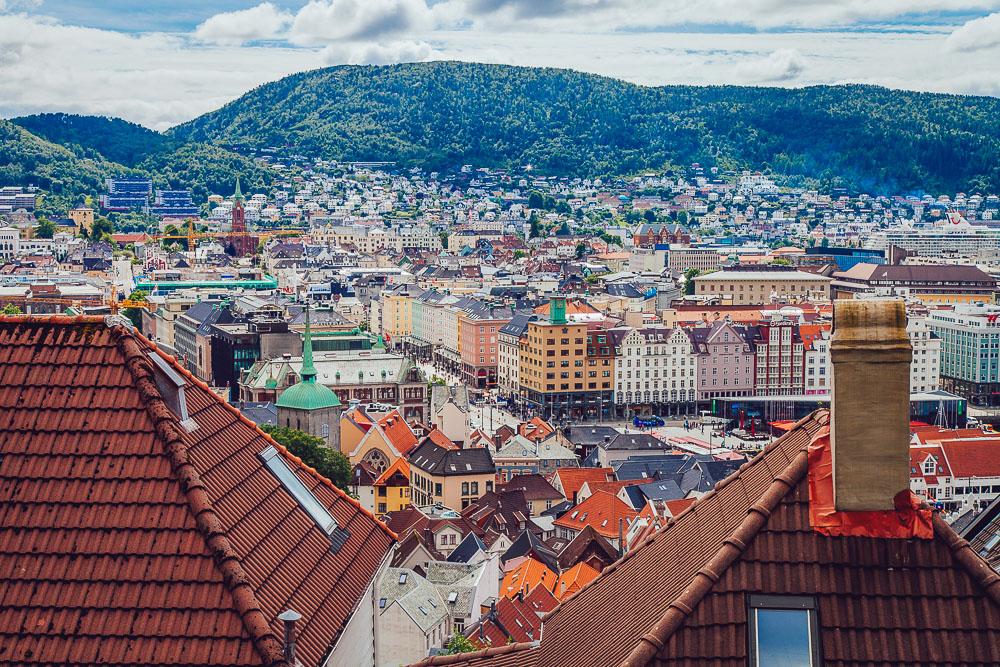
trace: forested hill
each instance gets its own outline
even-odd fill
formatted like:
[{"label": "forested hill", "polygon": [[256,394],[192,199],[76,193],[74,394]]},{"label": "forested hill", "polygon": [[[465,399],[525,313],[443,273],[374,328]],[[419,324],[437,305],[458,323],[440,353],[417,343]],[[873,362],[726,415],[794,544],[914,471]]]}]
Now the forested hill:
[{"label": "forested hill", "polygon": [[182,141],[119,119],[61,114],[41,114],[0,122],[0,185],[36,185],[45,192],[42,208],[44,213],[58,213],[104,191],[106,178],[114,176],[139,175],[152,177],[156,188],[190,188],[197,202],[203,202],[210,193],[231,193],[237,175],[249,188],[264,187],[277,177],[272,170],[248,158],[211,144]]},{"label": "forested hill", "polygon": [[436,169],[466,163],[507,167],[531,164],[544,173],[575,175],[625,174],[666,165],[697,162],[728,167],[770,169],[781,174],[812,177],[879,192],[1000,190],[1000,99],[905,92],[867,86],[814,87],[797,89],[734,87],[644,87],[609,78],[563,70],[446,62],[383,66],[342,66],[296,74],[259,87],[224,107],[170,130],[174,138],[261,147],[287,145],[307,154],[352,160],[392,160]]},{"label": "forested hill", "polygon": [[40,138],[73,150],[76,154],[102,158],[132,167],[147,158],[165,149],[171,141],[162,134],[139,125],[115,118],[57,113],[47,113],[16,118],[12,121]]}]

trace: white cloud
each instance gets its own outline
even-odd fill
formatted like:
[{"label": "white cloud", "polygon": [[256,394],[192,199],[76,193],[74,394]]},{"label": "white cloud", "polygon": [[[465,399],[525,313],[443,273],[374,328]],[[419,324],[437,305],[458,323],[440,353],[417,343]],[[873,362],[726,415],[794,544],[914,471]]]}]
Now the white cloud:
[{"label": "white cloud", "polygon": [[408,62],[419,62],[429,60],[433,52],[431,47],[428,43],[411,41],[407,40],[382,44],[376,43],[353,43],[330,45],[321,50],[321,56],[324,64],[329,65],[349,64],[354,65],[381,65]]},{"label": "white cloud", "polygon": [[749,82],[772,83],[793,81],[799,78],[805,68],[805,62],[800,52],[795,49],[778,49],[763,58],[757,58],[738,64],[737,69],[742,78]]},{"label": "white cloud", "polygon": [[268,1],[249,9],[217,14],[206,20],[197,27],[194,33],[195,38],[201,41],[224,45],[240,45],[250,41],[274,39],[280,37],[294,18],[291,14],[281,10]]},{"label": "white cloud", "polygon": [[1000,45],[1000,13],[996,13],[970,21],[959,27],[947,37],[946,46],[951,51],[973,51],[995,47]]},{"label": "white cloud", "polygon": [[159,33],[128,35],[118,32],[63,25],[36,17],[0,14],[0,54],[17,53],[18,59],[0,61],[0,116],[8,117],[30,113],[50,111],[117,116],[157,129],[163,129],[218,107],[259,84],[298,71],[321,66],[317,52],[303,49],[214,47],[192,49],[183,37]]},{"label": "white cloud", "polygon": [[1000,0],[842,0],[656,0],[446,0],[447,14],[457,21],[465,20],[480,28],[507,28],[521,31],[531,24],[572,31],[605,31],[628,28],[652,29],[686,25],[751,26],[758,28],[796,27],[803,28],[823,28],[847,26],[861,22],[889,20],[896,17],[984,11],[1000,8]]},{"label": "white cloud", "polygon": [[375,40],[393,35],[410,34],[430,28],[432,24],[431,12],[424,0],[312,0],[297,12],[289,32],[289,41],[301,45],[317,45],[328,44],[342,40],[354,41]]},{"label": "white cloud", "polygon": [[[340,9],[353,8],[337,30],[318,25],[307,38],[303,32],[297,37],[315,47],[241,46],[196,41],[193,35],[154,33],[124,33],[73,26],[26,14],[0,14],[0,117],[47,111],[114,115],[160,130],[214,109],[262,83],[295,72],[333,64],[370,64],[442,59],[570,68],[629,80],[641,84],[739,84],[796,86],[856,82],[919,90],[1000,96],[1000,79],[994,50],[946,50],[947,32],[787,31],[773,33],[613,32],[610,26],[590,32],[539,28],[538,19],[524,20],[522,30],[436,29],[420,25],[459,25],[464,19],[455,9],[462,0],[437,3],[427,17],[412,0],[372,0],[376,5],[345,0]],[[398,34],[379,19],[392,8],[408,3],[417,19],[395,24],[417,26]],[[312,11],[333,6],[334,2],[311,2]],[[383,33],[369,39],[359,36],[371,32]],[[789,0],[768,0],[776,7]],[[746,0],[759,6],[764,0]]]}]

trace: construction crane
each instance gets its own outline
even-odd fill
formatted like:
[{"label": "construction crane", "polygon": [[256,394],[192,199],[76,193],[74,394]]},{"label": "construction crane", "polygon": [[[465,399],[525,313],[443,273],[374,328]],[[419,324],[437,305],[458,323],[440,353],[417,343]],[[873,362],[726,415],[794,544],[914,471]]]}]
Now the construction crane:
[{"label": "construction crane", "polygon": [[[35,305],[41,306],[45,305],[62,306],[69,308],[99,307],[98,304],[93,303],[93,299],[83,298],[47,297],[35,297],[29,296],[17,297],[15,305],[22,305],[29,313]],[[134,308],[152,310],[153,306],[148,301],[128,299],[117,300],[117,287],[112,285],[110,296],[102,299],[99,305],[109,308],[113,314],[124,308]]]},{"label": "construction crane", "polygon": [[264,239],[269,239],[274,237],[302,235],[307,230],[282,228],[282,229],[240,232],[195,232],[194,219],[188,219],[187,232],[183,234],[164,234],[150,235],[151,240],[186,240],[188,250],[193,250],[195,240],[205,238],[230,238],[252,236]]}]

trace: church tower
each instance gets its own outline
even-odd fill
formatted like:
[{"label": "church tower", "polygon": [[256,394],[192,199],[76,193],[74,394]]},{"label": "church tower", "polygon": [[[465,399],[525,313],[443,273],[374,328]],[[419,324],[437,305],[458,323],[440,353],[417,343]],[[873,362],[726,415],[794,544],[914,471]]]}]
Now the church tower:
[{"label": "church tower", "polygon": [[329,388],[317,382],[317,371],[314,365],[310,323],[309,308],[307,303],[302,362],[299,382],[285,390],[276,400],[277,414],[277,425],[294,428],[322,438],[328,446],[338,451],[340,447],[340,419],[344,409],[337,395]]}]

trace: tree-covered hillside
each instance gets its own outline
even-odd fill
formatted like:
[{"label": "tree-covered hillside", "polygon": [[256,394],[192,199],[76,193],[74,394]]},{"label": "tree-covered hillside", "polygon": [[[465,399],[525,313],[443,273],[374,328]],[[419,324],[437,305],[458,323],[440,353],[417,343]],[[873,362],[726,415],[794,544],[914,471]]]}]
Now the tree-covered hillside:
[{"label": "tree-covered hillside", "polygon": [[0,120],[0,185],[34,185],[43,189],[52,203],[62,207],[76,205],[80,194],[99,192],[106,177],[130,172],[126,167],[108,161],[100,157],[82,157],[68,149],[45,140],[8,121]]},{"label": "tree-covered hillside", "polygon": [[[87,196],[95,197],[105,190],[105,179],[112,176],[135,175],[151,177],[157,189],[192,189],[195,201],[204,202],[210,193],[229,194],[238,175],[247,188],[262,188],[277,178],[275,172],[251,159],[213,145],[183,142],[118,119],[47,114],[16,119],[15,122],[0,120],[0,185],[35,185],[43,190],[41,212],[48,214],[62,213],[68,208],[83,203]],[[46,137],[39,136],[25,128],[35,128]],[[113,154],[122,161],[110,159]]]},{"label": "tree-covered hillside", "polygon": [[800,89],[672,86],[652,88],[573,71],[448,62],[384,66],[341,66],[293,75],[255,89],[221,109],[174,128],[168,134],[179,139],[260,147],[289,145],[307,154],[350,160],[393,160],[437,169],[467,163],[507,167],[530,164],[547,173],[574,175],[620,174],[691,162],[730,167],[768,169],[789,176],[806,176],[880,192],[980,190],[1000,190],[1000,99],[901,92],[870,86],[813,87]]},{"label": "tree-covered hillside", "polygon": [[171,140],[162,134],[136,124],[121,119],[96,116],[86,116],[58,113],[45,113],[16,118],[11,121],[35,135],[53,143],[69,148],[78,154],[100,157],[131,167],[152,155],[168,149]]}]

